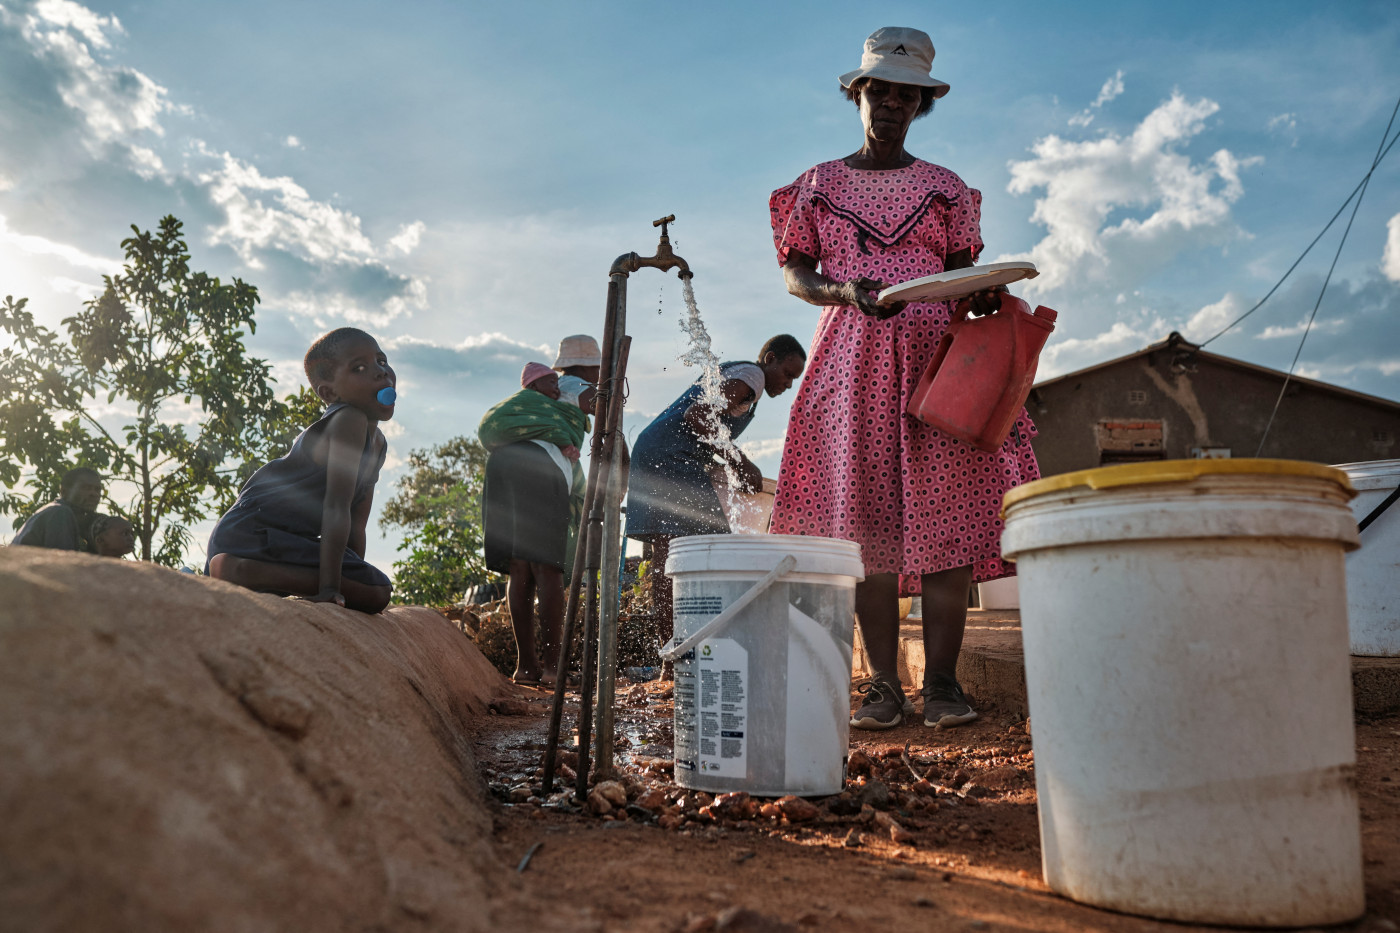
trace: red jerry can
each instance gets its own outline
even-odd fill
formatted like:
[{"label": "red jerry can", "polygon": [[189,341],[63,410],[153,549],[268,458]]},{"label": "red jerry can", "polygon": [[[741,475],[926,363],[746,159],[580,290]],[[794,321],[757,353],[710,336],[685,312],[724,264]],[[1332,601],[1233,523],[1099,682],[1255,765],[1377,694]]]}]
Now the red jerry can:
[{"label": "red jerry can", "polygon": [[1032,314],[1026,302],[1002,292],[1000,307],[990,315],[968,319],[969,302],[957,302],[950,325],[909,402],[908,413],[941,431],[985,451],[997,451],[1009,433],[1032,387],[1040,352],[1054,328],[1057,312],[1040,305]]}]

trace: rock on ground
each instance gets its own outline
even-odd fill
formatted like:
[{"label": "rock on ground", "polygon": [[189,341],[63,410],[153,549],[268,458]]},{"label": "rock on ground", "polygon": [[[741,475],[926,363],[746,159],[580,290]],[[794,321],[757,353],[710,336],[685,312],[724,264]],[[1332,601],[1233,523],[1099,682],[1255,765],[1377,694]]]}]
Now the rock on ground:
[{"label": "rock on ground", "polygon": [[145,564],[19,547],[0,549],[0,884],[0,915],[6,928],[41,931],[492,929],[487,897],[509,877],[491,853],[491,820],[463,725],[509,686],[468,640],[434,611],[406,607],[372,617],[332,606],[281,599]]}]

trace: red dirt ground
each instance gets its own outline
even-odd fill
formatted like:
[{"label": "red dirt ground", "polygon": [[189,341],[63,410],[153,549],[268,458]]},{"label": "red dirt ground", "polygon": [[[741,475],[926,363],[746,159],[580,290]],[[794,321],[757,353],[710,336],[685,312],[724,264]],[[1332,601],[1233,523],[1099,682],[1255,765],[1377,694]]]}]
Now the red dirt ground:
[{"label": "red dirt ground", "polygon": [[[863,770],[857,750],[871,760],[870,772],[851,779],[850,797],[877,778],[892,791],[892,809],[877,812],[819,803],[815,819],[798,822],[752,814],[758,805],[735,799],[716,809],[670,782],[670,769],[656,770],[670,754],[669,683],[634,686],[618,711],[618,733],[627,736],[617,778],[628,785],[631,801],[649,792],[677,828],[661,829],[641,811],[600,816],[568,806],[562,795],[545,802],[504,802],[538,785],[550,698],[544,691],[519,690],[521,700],[482,720],[474,740],[483,771],[495,794],[495,844],[503,863],[518,864],[531,852],[512,901],[497,921],[537,929],[676,932],[888,929],[1138,932],[1205,929],[1118,914],[1077,904],[1050,892],[1041,880],[1033,753],[1024,724],[991,706],[971,725],[943,732],[911,724],[881,733],[852,732],[853,770]],[[1336,930],[1400,931],[1400,716],[1357,725],[1358,765],[1368,911],[1364,918]],[[900,758],[908,742],[909,763],[938,786],[931,794],[916,793],[910,767]],[[891,817],[902,842],[892,841]],[[565,726],[577,709],[574,695]]]}]

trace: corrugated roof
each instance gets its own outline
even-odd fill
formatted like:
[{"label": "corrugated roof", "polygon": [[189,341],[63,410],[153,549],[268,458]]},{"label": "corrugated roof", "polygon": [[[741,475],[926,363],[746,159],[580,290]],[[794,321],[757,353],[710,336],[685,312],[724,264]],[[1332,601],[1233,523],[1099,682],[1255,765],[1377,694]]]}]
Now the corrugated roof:
[{"label": "corrugated roof", "polygon": [[1400,412],[1400,402],[1371,395],[1324,382],[1296,375],[1289,377],[1283,372],[1203,350],[1197,345],[1188,341],[1177,332],[1172,332],[1168,337],[1135,352],[1065,374],[1037,382],[1032,389],[1038,389],[1072,379],[1156,352],[1175,349],[1190,354],[1199,360],[1273,377],[1281,381],[1285,379],[1320,391],[1332,393]]}]

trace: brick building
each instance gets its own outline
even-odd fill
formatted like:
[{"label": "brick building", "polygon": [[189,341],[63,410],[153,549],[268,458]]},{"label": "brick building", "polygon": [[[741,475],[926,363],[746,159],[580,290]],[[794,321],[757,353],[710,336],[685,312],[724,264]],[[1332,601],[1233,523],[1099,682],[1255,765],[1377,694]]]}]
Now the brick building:
[{"label": "brick building", "polygon": [[1262,450],[1258,445],[1287,374],[1205,351],[1173,332],[1168,338],[1132,354],[1036,384],[1026,405],[1040,432],[1033,444],[1044,475],[1131,461],[1201,457],[1269,457],[1335,463],[1400,458],[1400,403],[1294,375],[1290,381]]}]

